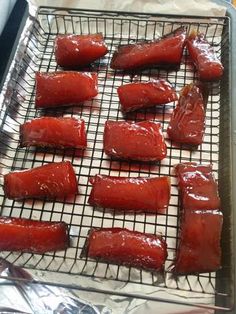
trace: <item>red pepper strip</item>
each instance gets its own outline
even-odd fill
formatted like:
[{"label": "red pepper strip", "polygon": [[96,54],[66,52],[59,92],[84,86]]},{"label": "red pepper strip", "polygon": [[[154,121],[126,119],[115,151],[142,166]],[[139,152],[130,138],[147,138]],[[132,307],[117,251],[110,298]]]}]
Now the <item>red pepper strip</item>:
[{"label": "red pepper strip", "polygon": [[104,41],[103,35],[99,33],[100,34],[78,35],[57,35],[55,42],[55,55],[57,64],[63,67],[78,67],[85,66],[91,63],[99,58],[104,56],[108,51],[108,49]]},{"label": "red pepper strip", "polygon": [[199,34],[194,30],[187,39],[186,44],[188,50],[191,58],[198,72],[199,78],[206,81],[213,81],[218,80],[222,77],[224,69],[222,63],[218,60],[216,56],[213,48],[204,37],[204,34]]},{"label": "red pepper strip", "polygon": [[27,122],[20,126],[20,146],[23,147],[31,146],[44,147],[67,148],[79,148],[84,149],[87,145],[86,133],[85,124],[84,120],[67,117],[63,118],[47,117],[41,117]]},{"label": "red pepper strip", "polygon": [[141,108],[145,108],[157,105],[161,105],[177,100],[177,96],[175,91],[171,85],[165,80],[161,79],[162,80],[157,80],[144,83],[133,83],[120,86],[117,90],[119,98],[121,105],[122,111],[126,112],[136,110]]},{"label": "red pepper strip", "polygon": [[173,112],[167,131],[169,138],[174,141],[180,143],[191,145],[199,145],[203,142],[203,138],[205,127],[205,106],[204,99],[200,86],[193,84],[191,84],[184,87],[181,91],[179,100],[177,105]]},{"label": "red pepper strip", "polygon": [[104,150],[107,155],[112,156],[117,158],[144,161],[157,161],[161,160],[166,157],[167,149],[162,132],[161,124],[157,122],[149,121],[144,121],[136,123],[135,122],[115,121],[106,121],[104,132]]},{"label": "red pepper strip", "polygon": [[175,68],[179,66],[181,61],[183,50],[185,43],[186,36],[186,32],[184,28],[180,28],[166,36],[161,39],[147,42],[143,42],[135,44],[123,45],[118,47],[118,50],[114,54],[111,61],[111,65],[110,65],[112,69],[129,70],[153,66]]},{"label": "red pepper strip", "polygon": [[216,271],[220,268],[221,258],[221,254],[220,241],[223,218],[222,213],[216,210],[214,211],[192,211],[186,208],[185,208],[181,225],[180,238],[174,270],[173,271],[178,274],[186,274],[208,272]]},{"label": "red pepper strip", "polygon": [[92,258],[101,260],[106,262],[120,265],[131,266],[138,268],[154,271],[158,271],[163,270],[165,261],[167,257],[167,245],[160,235],[147,234],[135,231],[131,231],[127,229],[117,228],[102,228],[100,229],[92,229],[87,240],[86,247],[87,255]]},{"label": "red pepper strip", "polygon": [[78,186],[74,170],[70,162],[68,160],[63,162],[53,163],[30,169],[27,170],[11,172],[5,175],[4,176],[4,191],[7,198],[16,200],[30,198],[35,198],[40,199],[44,198],[51,199],[61,199],[65,197],[70,196],[77,194],[78,190]]},{"label": "red pepper strip", "polygon": [[97,81],[97,74],[93,73],[85,72],[81,72],[66,71],[62,72],[54,72],[48,73],[36,72],[36,93],[35,104],[36,108],[46,108],[51,107],[71,105],[75,105],[81,102],[92,99],[94,97],[98,94]]},{"label": "red pepper strip", "polygon": [[170,194],[170,181],[169,177],[143,178],[129,178],[97,175],[90,180],[93,186],[89,199],[89,204],[96,206],[118,210],[123,210],[146,213],[164,213],[169,204]]},{"label": "red pepper strip", "polygon": [[0,217],[0,251],[16,251],[36,253],[44,253],[49,251],[53,251],[64,250],[69,246],[69,238],[67,225],[63,222],[52,222],[29,220],[31,219],[16,218]]},{"label": "red pepper strip", "polygon": [[181,195],[182,201],[182,205],[184,209],[193,210],[212,210],[220,208],[220,199],[218,193],[218,187],[213,175],[211,165],[203,165],[195,163],[183,163],[176,166],[176,172],[178,179],[179,183],[178,183]]}]

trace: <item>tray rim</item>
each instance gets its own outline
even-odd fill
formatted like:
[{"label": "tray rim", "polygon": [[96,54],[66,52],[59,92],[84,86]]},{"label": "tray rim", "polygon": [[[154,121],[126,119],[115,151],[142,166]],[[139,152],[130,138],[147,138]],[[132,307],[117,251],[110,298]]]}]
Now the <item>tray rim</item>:
[{"label": "tray rim", "polygon": [[[232,265],[232,269],[234,280],[231,284],[232,288],[233,302],[231,311],[235,310],[236,294],[236,266],[235,251],[234,253],[236,242],[236,188],[236,183],[233,179],[236,172],[236,89],[232,87],[236,82],[236,54],[234,53],[236,48],[236,10],[234,6],[230,3],[224,1],[224,5],[227,9],[227,15],[231,18],[230,29],[230,34],[229,41],[230,39],[229,52],[229,63],[231,66],[229,69],[229,78],[230,84],[232,88],[230,88],[230,108],[231,112],[230,127],[231,134],[230,157],[231,161],[229,166],[231,175],[231,185],[232,211],[231,213],[232,217],[232,237],[231,250],[234,254],[232,258],[233,263]],[[222,4],[223,0],[214,0],[212,1],[218,4]]]},{"label": "tray rim", "polygon": [[[79,12],[101,13],[109,15],[110,14],[116,14],[134,16],[141,16],[146,17],[144,16],[161,17],[166,18],[166,17],[181,18],[194,19],[192,18],[212,19],[220,19],[224,20],[226,16],[214,16],[208,15],[210,16],[194,15],[190,15],[170,14],[165,14],[144,12],[130,11],[126,11],[118,10],[120,11],[110,10],[104,10],[90,9],[82,8],[84,9],[78,8],[74,8],[51,6],[39,6],[37,10],[36,15],[38,15],[39,11],[43,9],[49,9],[61,11],[65,10],[69,12],[70,14],[70,11]],[[60,17],[60,14],[56,14],[59,15]],[[213,0],[216,1],[218,0]]]},{"label": "tray rim", "polygon": [[[11,45],[11,50],[9,53],[9,57],[5,66],[5,68],[2,74],[2,77],[0,81],[0,93],[1,93],[9,70],[12,62],[14,58],[15,53],[17,50],[18,45],[20,38],[20,37],[25,26],[26,21],[29,16],[29,7],[28,2],[25,1],[23,2],[25,6],[21,21],[20,22],[18,26],[18,31],[17,29],[16,35]],[[17,3],[16,3],[11,14],[7,23],[9,22],[16,8]],[[2,36],[4,35],[5,27],[4,29],[1,35]],[[9,24],[6,24],[5,28],[6,26]]]}]

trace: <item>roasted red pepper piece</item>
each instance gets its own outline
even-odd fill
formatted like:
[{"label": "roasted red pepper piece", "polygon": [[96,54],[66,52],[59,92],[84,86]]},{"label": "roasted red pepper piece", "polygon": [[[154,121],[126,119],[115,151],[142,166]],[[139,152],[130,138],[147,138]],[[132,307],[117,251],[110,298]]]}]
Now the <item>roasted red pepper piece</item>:
[{"label": "roasted red pepper piece", "polygon": [[89,100],[96,96],[98,94],[97,83],[97,74],[95,73],[83,72],[66,71],[62,72],[54,72],[48,73],[36,72],[36,93],[35,104],[36,108],[43,108],[60,106],[73,105]]},{"label": "roasted red pepper piece", "polygon": [[7,198],[18,200],[18,199],[35,198],[60,199],[65,197],[70,196],[77,194],[78,186],[74,170],[70,162],[68,161],[53,163],[30,169],[21,171],[15,171],[4,175],[4,191]]},{"label": "roasted red pepper piece", "polygon": [[117,90],[119,98],[121,105],[122,111],[126,112],[149,107],[156,105],[161,105],[177,100],[177,96],[175,91],[173,87],[166,81],[162,79],[158,80],[154,80],[146,83],[141,82],[137,83],[133,83],[120,86]]},{"label": "roasted red pepper piece", "polygon": [[157,235],[143,233],[120,228],[103,228],[99,229],[92,229],[87,240],[86,247],[85,249],[88,256],[92,258],[115,264],[128,266],[155,271],[163,270],[167,255],[167,247],[166,243],[161,236]]},{"label": "roasted red pepper piece", "polygon": [[146,161],[156,161],[161,160],[166,157],[167,149],[162,132],[161,124],[157,122],[149,121],[144,121],[136,123],[135,122],[115,121],[106,121],[104,132],[104,150],[107,155],[112,156],[118,158],[135,160]]},{"label": "roasted red pepper piece", "polygon": [[161,39],[148,42],[143,42],[135,44],[123,45],[118,47],[118,50],[114,54],[111,61],[111,65],[110,65],[112,69],[129,70],[153,66],[166,67],[178,67],[180,64],[185,43],[186,36],[186,32],[184,28],[180,28]]},{"label": "roasted red pepper piece", "polygon": [[90,205],[119,210],[125,210],[137,212],[156,213],[164,213],[169,204],[170,194],[170,181],[169,177],[143,178],[134,178],[118,177],[97,175],[90,180],[93,186],[88,202]]},{"label": "roasted red pepper piece", "polygon": [[221,254],[220,241],[223,218],[221,212],[217,211],[192,211],[186,208],[185,208],[182,221],[180,235],[180,243],[177,252],[177,256],[175,264],[174,271],[179,274],[184,274],[208,272],[216,271],[220,268],[221,258]]},{"label": "roasted red pepper piece", "polygon": [[108,49],[104,41],[103,36],[100,32],[99,34],[77,35],[57,35],[55,42],[55,55],[57,64],[63,67],[78,67],[85,66],[91,63],[101,57],[105,55],[108,51]]},{"label": "roasted red pepper piece", "polygon": [[193,61],[196,68],[198,72],[199,77],[201,80],[212,81],[218,80],[222,77],[224,68],[220,61],[217,58],[212,47],[205,38],[203,34],[199,34],[194,30],[187,39],[186,42],[187,48],[190,56]]},{"label": "roasted red pepper piece", "polygon": [[169,138],[174,141],[177,142],[190,145],[199,145],[203,142],[203,138],[205,127],[205,101],[200,86],[193,84],[191,84],[184,87],[181,91],[179,100],[177,105],[172,114],[170,122],[167,131]]},{"label": "roasted red pepper piece", "polygon": [[64,250],[69,246],[69,238],[68,229],[67,225],[63,222],[52,222],[29,220],[31,219],[16,218],[0,217],[0,251],[16,251],[36,253],[44,253],[49,251],[53,251]]},{"label": "roasted red pepper piece", "polygon": [[23,147],[32,146],[45,147],[68,148],[68,147],[75,148],[86,148],[87,144],[85,124],[84,120],[67,117],[58,118],[52,117],[41,117],[27,122],[20,126],[20,146]]},{"label": "roasted red pepper piece", "polygon": [[212,210],[220,208],[220,199],[218,193],[218,187],[213,175],[211,165],[203,165],[195,163],[183,163],[176,166],[176,171],[179,183],[178,183],[181,195],[182,201],[182,205],[184,209],[193,210]]}]

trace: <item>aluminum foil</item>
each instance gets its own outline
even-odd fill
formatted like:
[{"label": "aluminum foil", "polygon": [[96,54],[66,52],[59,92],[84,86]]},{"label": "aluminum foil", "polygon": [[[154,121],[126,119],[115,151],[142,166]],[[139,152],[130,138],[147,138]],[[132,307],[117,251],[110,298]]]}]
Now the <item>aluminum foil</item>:
[{"label": "aluminum foil", "polygon": [[102,10],[110,10],[119,11],[152,13],[167,14],[194,15],[205,16],[225,16],[226,11],[226,7],[222,4],[222,5],[217,4],[210,0],[189,0],[184,2],[181,0],[144,0],[99,0],[101,1],[93,0],[59,0],[53,2],[49,0],[28,0],[30,7],[30,13],[35,14],[38,6],[54,6],[60,8],[66,7],[67,8],[93,9]]},{"label": "aluminum foil", "polygon": [[[0,296],[1,294],[0,309],[1,312],[31,313],[67,313],[96,314],[101,313],[106,314],[110,314],[111,310],[105,306],[98,305],[97,306],[87,302],[81,298],[78,298],[72,290],[64,289],[59,287],[43,285],[29,282],[34,280],[29,273],[21,268],[13,265],[5,260],[1,259],[0,262],[0,275],[4,277],[14,277],[23,280],[21,281],[13,282],[6,279],[0,279]],[[27,280],[27,284],[24,280]]]},{"label": "aluminum foil", "polygon": [[[37,270],[27,271],[1,258],[0,263],[0,309],[1,313],[5,312],[26,313],[61,313],[65,314],[70,313],[93,314],[97,313],[106,314],[133,313],[137,314],[148,313],[170,314],[179,313],[213,313],[215,311],[177,304],[173,305],[163,302],[155,302],[151,300],[152,293],[157,293],[162,300],[162,288],[151,287],[149,292],[150,298],[148,301],[141,298],[130,297],[126,297],[122,295],[112,295],[112,290],[119,291],[125,287],[125,284],[116,282],[112,285],[112,289],[109,292],[110,287],[105,281],[103,285],[104,289],[104,293],[97,293],[97,287],[101,286],[101,282],[95,279],[89,282],[85,278],[75,277],[77,281],[76,284],[81,286],[81,289],[69,289],[63,288],[63,280],[54,285],[46,283],[53,282],[54,274],[48,274],[47,279],[43,273]],[[28,35],[31,31],[35,20],[34,14],[38,4],[53,4],[50,2],[30,1],[30,10],[31,14],[22,33],[17,50],[0,96],[0,101],[1,117],[2,117],[11,100],[12,96],[15,92],[15,80],[19,73],[19,64],[25,52]],[[207,14],[212,13],[211,15],[224,15],[225,11],[224,7],[217,7],[208,3],[208,9]],[[14,127],[14,121],[8,121],[4,126],[4,132],[12,132],[12,124]],[[155,8],[154,1],[148,1],[143,8],[139,5],[139,9],[146,11],[150,3],[149,10]],[[129,10],[134,4],[129,1],[122,1],[122,10]],[[180,292],[172,291],[172,298],[177,300]],[[106,9],[110,8],[110,1],[102,1],[103,4]],[[129,292],[138,294],[142,292],[140,287],[140,290],[134,290]],[[68,6],[68,2],[61,1],[61,6]],[[166,1],[167,12],[170,7],[170,1]],[[203,12],[206,10],[206,2],[202,3]],[[186,291],[185,298],[192,297]],[[8,280],[8,277],[17,279],[16,281]],[[75,5],[75,1],[71,1],[69,5]],[[86,9],[90,7],[86,0]],[[165,11],[162,2],[162,14]],[[45,284],[38,284],[37,281],[44,282]],[[202,7],[198,2],[198,10]],[[179,1],[177,8],[181,7]],[[186,10],[186,4],[184,4],[184,10]],[[175,13],[172,8],[171,13]],[[202,298],[201,293],[198,298]],[[82,1],[81,6],[85,5]]]},{"label": "aluminum foil", "polygon": [[[151,314],[157,313],[157,308],[159,314],[210,314],[215,312],[213,310],[201,309],[192,307],[176,305],[174,307],[165,303],[140,300],[133,298],[115,296],[111,296],[103,294],[90,293],[77,290],[63,288],[51,285],[46,285],[38,284],[31,275],[20,267],[15,266],[5,260],[0,259],[0,275],[6,278],[0,278],[0,313],[49,314],[74,314],[78,313],[83,314],[114,314],[130,313],[141,314],[146,312]],[[7,276],[18,279],[14,282],[7,280]]]},{"label": "aluminum foil", "polygon": [[[38,284],[31,275],[20,267],[15,266],[5,260],[0,259],[0,276],[5,277],[0,279],[0,313],[49,314],[120,314],[125,313],[140,314],[147,313],[151,314],[157,313],[157,308],[159,314],[213,314],[215,310],[197,308],[193,307],[177,305],[172,306],[168,304],[164,303],[125,297],[113,296],[97,293],[86,292],[75,289],[67,289],[51,285],[46,285]],[[17,281],[7,280],[7,276],[17,278]]]}]

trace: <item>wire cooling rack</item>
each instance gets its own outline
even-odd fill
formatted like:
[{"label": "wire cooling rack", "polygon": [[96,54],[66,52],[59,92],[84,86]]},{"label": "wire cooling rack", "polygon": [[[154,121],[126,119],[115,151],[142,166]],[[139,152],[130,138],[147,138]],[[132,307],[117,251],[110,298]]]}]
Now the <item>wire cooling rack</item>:
[{"label": "wire cooling rack", "polygon": [[[11,170],[17,170],[39,166],[53,161],[70,160],[74,166],[79,183],[79,195],[69,202],[50,202],[33,200],[19,201],[8,200],[0,189],[1,215],[46,220],[66,221],[70,229],[71,247],[64,252],[47,253],[42,255],[25,253],[1,253],[2,257],[24,268],[50,272],[54,282],[62,274],[69,274],[71,279],[66,284],[73,282],[73,274],[101,281],[101,288],[104,282],[136,283],[140,285],[144,291],[147,286],[158,288],[163,292],[162,299],[169,300],[168,295],[180,295],[180,302],[189,303],[195,296],[201,299],[195,303],[202,303],[213,308],[227,309],[231,293],[229,284],[231,267],[230,248],[227,242],[230,236],[224,223],[223,240],[223,253],[222,270],[216,273],[209,273],[173,278],[170,269],[176,254],[179,224],[179,206],[177,186],[172,166],[180,162],[193,161],[213,164],[214,175],[219,178],[221,192],[229,183],[226,178],[221,182],[221,174],[228,159],[227,135],[229,131],[229,122],[227,115],[229,44],[229,18],[209,18],[147,15],[122,13],[41,8],[35,20],[31,23],[15,62],[14,69],[5,94],[1,114],[1,170],[3,174]],[[166,140],[168,151],[167,157],[161,163],[143,163],[111,160],[103,151],[103,130],[106,119],[140,121],[146,119],[156,120],[162,123],[165,136],[174,103],[123,115],[120,109],[117,94],[117,87],[123,84],[136,81],[146,81],[150,79],[163,78],[171,82],[178,92],[185,85],[197,80],[197,76],[185,50],[179,71],[159,70],[154,68],[144,71],[124,73],[110,69],[109,65],[113,54],[119,44],[125,44],[162,36],[176,29],[183,25],[187,30],[196,29],[204,34],[213,45],[218,56],[223,62],[225,67],[224,78],[221,84],[217,82],[208,84],[209,96],[206,111],[206,128],[203,144],[196,150],[190,150]],[[60,70],[56,64],[54,52],[54,41],[57,34],[85,34],[102,32],[110,52],[103,58],[85,70],[98,72],[99,95],[94,99],[80,106],[36,111],[34,107],[35,97],[35,71],[55,71]],[[163,275],[95,261],[80,255],[90,227],[122,227],[143,232],[162,234],[168,245],[168,256]],[[88,179],[97,173],[102,174],[130,177],[170,175],[172,184],[170,204],[166,214],[153,215],[121,213],[117,214],[111,211],[90,207],[87,202],[91,189]],[[83,153],[73,150],[48,150],[19,147],[19,125],[38,116],[71,116],[84,119],[87,127],[88,147]],[[224,219],[229,224],[230,211],[229,197],[223,193]],[[221,143],[224,143],[224,154],[219,154]]]}]

